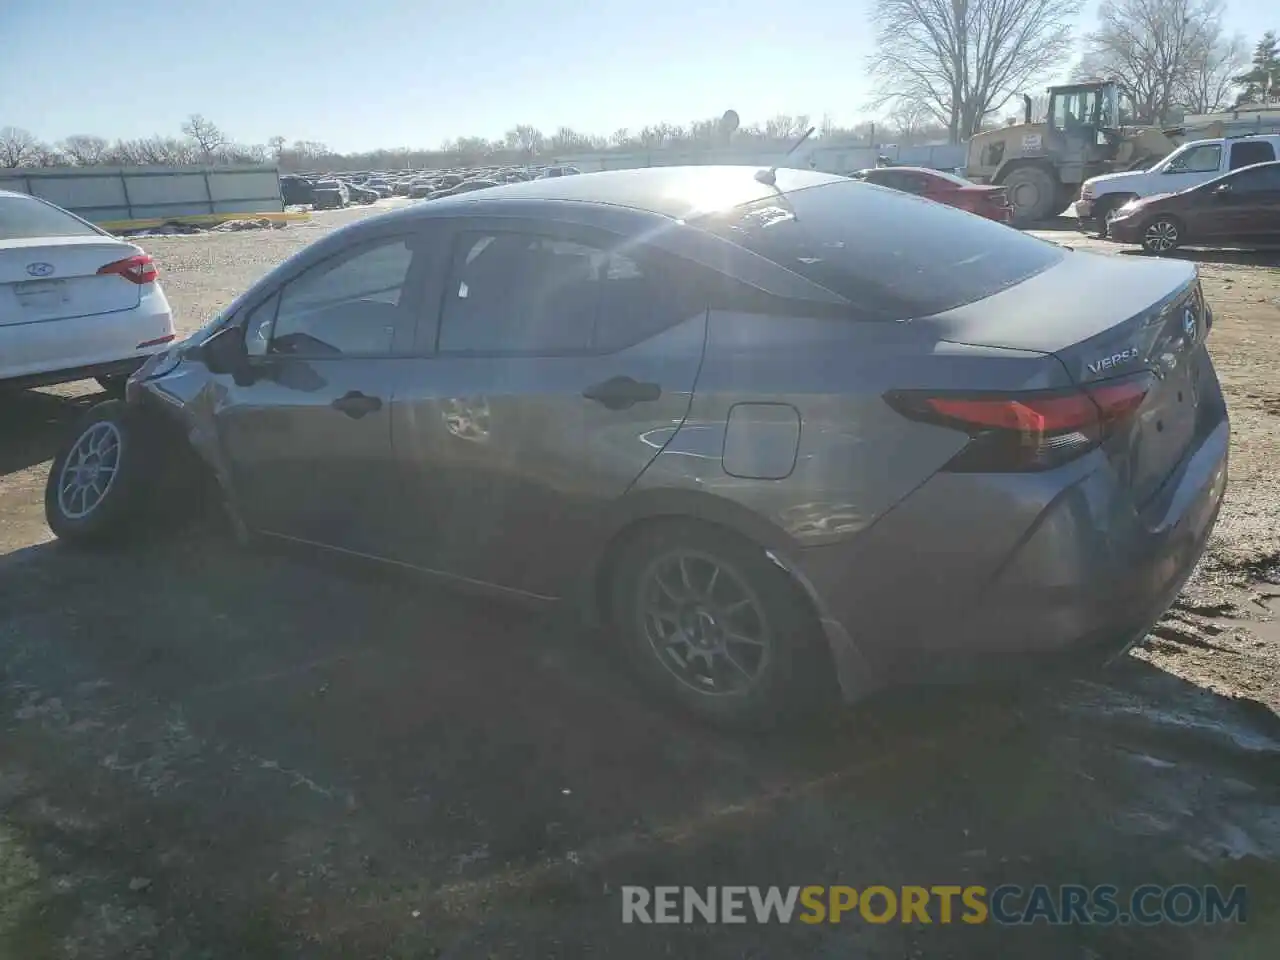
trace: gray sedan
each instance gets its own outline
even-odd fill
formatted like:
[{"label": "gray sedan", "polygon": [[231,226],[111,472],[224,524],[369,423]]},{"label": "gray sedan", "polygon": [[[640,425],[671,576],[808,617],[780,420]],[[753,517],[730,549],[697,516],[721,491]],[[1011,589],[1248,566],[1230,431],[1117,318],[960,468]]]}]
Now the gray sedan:
[{"label": "gray sedan", "polygon": [[619,171],[516,183],[403,209],[340,229],[279,266],[197,334],[147,363],[130,381],[126,399],[97,406],[54,462],[46,492],[48,523],[66,541],[109,539],[137,527],[164,475],[182,463],[206,476],[241,530],[416,569],[465,586],[533,603],[575,603],[659,690],[716,723],[767,725],[836,691],[851,699],[887,684],[1025,663],[1089,667],[1125,650],[1163,613],[1196,563],[1214,523],[1226,480],[1228,414],[1204,341],[1213,320],[1192,265],[1094,256],[1052,245],[979,217],[882,187],[809,171],[700,167]]}]

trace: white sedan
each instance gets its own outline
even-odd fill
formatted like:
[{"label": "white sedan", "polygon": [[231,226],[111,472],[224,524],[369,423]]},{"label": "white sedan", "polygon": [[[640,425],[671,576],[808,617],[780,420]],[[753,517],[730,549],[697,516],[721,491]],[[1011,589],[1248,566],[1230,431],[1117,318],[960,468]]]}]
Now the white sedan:
[{"label": "white sedan", "polygon": [[94,378],[107,390],[117,390],[146,357],[165,348],[175,337],[171,308],[157,280],[158,271],[151,257],[137,245],[125,242],[47,201],[24,194],[0,190],[0,387],[24,388]]}]

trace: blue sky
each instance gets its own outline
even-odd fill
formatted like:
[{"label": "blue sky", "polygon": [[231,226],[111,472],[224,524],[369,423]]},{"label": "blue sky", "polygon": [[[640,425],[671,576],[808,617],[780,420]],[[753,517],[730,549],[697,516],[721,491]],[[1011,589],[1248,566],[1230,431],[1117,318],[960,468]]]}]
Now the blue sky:
[{"label": "blue sky", "polygon": [[[830,116],[847,125],[867,117],[866,55],[873,49],[867,16],[871,0],[644,0],[640,3],[615,0],[434,0],[173,0],[132,5],[94,0],[0,0],[0,125],[22,126],[51,141],[73,133],[95,133],[111,138],[177,133],[184,116],[199,111],[240,142],[263,142],[272,135],[322,141],[338,149],[435,145],[459,134],[495,137],[520,121],[551,131],[560,124],[595,133],[714,116],[733,106],[748,123],[780,112]],[[1253,43],[1265,28],[1280,28],[1278,0],[1228,0],[1227,25]],[[1082,22],[1092,24],[1097,0],[1088,0]]]}]

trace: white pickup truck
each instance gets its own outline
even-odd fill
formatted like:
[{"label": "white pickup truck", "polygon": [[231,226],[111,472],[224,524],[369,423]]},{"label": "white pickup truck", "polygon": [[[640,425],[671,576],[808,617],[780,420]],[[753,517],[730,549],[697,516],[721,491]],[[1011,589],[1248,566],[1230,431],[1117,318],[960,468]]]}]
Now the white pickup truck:
[{"label": "white pickup truck", "polygon": [[1076,203],[1076,215],[1083,224],[1093,221],[1104,229],[1109,214],[1133,199],[1181,191],[1242,167],[1275,160],[1280,156],[1280,134],[1271,134],[1198,140],[1184,144],[1147,170],[1105,174],[1088,179],[1082,185],[1080,197]]}]

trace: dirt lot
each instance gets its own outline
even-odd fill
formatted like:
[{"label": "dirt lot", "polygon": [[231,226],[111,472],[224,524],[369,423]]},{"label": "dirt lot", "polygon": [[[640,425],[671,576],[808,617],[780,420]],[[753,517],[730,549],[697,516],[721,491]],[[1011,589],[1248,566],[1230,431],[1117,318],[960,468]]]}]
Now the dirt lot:
[{"label": "dirt lot", "polygon": [[[161,535],[131,551],[89,556],[57,548],[42,521],[41,492],[53,447],[79,409],[97,397],[87,385],[2,398],[0,411],[0,958],[445,957],[802,957],[1271,958],[1280,944],[1280,632],[1270,614],[1280,577],[1280,273],[1275,256],[1203,254],[1201,274],[1218,319],[1210,341],[1234,415],[1232,485],[1214,543],[1195,581],[1142,648],[1098,682],[1075,682],[1025,700],[973,690],[900,693],[856,708],[830,726],[784,737],[738,741],[692,726],[644,698],[600,651],[599,638],[436,591],[413,579],[293,555],[241,552],[219,533]],[[1250,908],[1246,925],[1048,927],[910,925],[623,927],[618,889],[621,884],[1001,884],[1247,884]],[[275,262],[358,211],[340,211],[285,230],[148,239],[184,329],[192,329]],[[1044,235],[1082,248],[1102,245],[1062,228]]]}]

